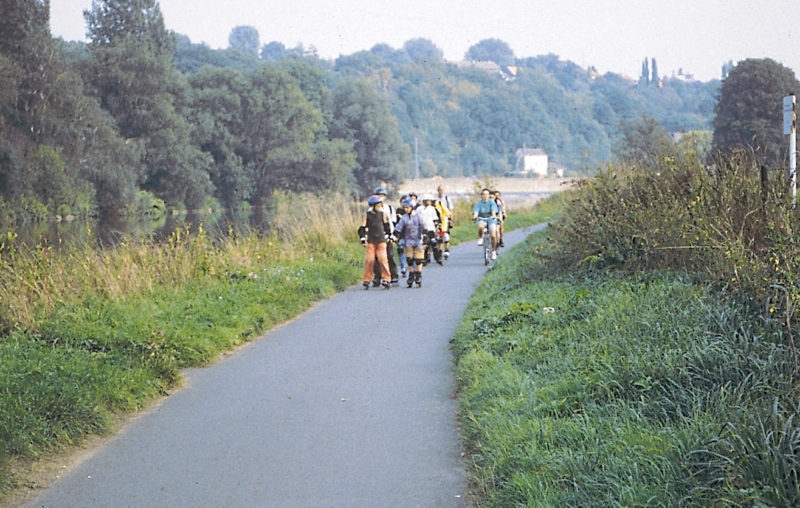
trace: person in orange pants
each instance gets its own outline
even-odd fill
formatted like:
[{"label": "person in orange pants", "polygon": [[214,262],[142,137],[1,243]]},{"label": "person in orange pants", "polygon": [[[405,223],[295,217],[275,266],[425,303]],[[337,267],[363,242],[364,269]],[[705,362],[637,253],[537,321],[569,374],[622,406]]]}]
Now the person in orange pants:
[{"label": "person in orange pants", "polygon": [[369,287],[373,276],[374,263],[376,258],[380,266],[381,276],[381,287],[388,290],[390,286],[390,274],[387,255],[387,242],[391,233],[389,221],[383,211],[383,197],[379,195],[373,195],[368,199],[369,209],[365,215],[364,220],[358,231],[361,243],[366,246],[365,263],[362,285],[366,291]]}]

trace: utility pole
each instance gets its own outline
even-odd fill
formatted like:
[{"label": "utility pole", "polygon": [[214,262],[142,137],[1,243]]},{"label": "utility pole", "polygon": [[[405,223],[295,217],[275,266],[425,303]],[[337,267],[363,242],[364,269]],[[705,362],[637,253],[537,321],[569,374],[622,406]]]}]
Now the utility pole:
[{"label": "utility pole", "polygon": [[789,136],[789,175],[791,182],[792,198],[794,204],[796,201],[797,186],[796,167],[796,98],[794,94],[783,97],[783,116],[784,134]]},{"label": "utility pole", "polygon": [[419,179],[420,175],[419,174],[419,167],[418,146],[418,139],[415,135],[415,169],[416,167],[415,178]]}]

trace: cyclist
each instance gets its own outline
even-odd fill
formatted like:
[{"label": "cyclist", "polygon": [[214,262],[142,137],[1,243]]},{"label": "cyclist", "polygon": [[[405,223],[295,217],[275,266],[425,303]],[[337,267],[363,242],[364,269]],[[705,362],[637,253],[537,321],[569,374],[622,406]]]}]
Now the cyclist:
[{"label": "cyclist", "polygon": [[507,211],[504,202],[501,197],[499,190],[493,190],[493,196],[495,201],[498,207],[498,240],[497,245],[499,249],[504,247],[503,241],[504,231],[504,223],[507,217]]},{"label": "cyclist", "polygon": [[370,281],[373,277],[374,264],[377,257],[381,272],[381,278],[380,285],[385,289],[390,289],[390,275],[386,253],[387,240],[391,232],[388,221],[383,211],[383,197],[373,194],[368,200],[369,208],[358,231],[361,243],[366,247],[364,272],[362,285],[366,291],[370,286]]},{"label": "cyclist", "polygon": [[473,206],[473,220],[478,220],[478,245],[483,246],[483,236],[484,228],[488,227],[491,239],[492,245],[491,259],[496,259],[497,255],[496,251],[497,245],[497,231],[496,217],[498,213],[497,204],[492,200],[490,200],[490,189],[484,188],[481,193],[481,199]]},{"label": "cyclist", "polygon": [[[384,187],[380,186],[375,189],[373,194],[382,197],[384,201],[383,211],[386,216],[389,223],[390,232],[393,229],[396,222],[396,215],[394,207],[386,201],[387,192]],[[387,257],[391,280],[390,283],[396,285],[398,282],[398,269],[394,254],[395,249],[393,241],[388,241],[386,247]],[[380,268],[376,263],[373,281],[373,285],[380,280]]]},{"label": "cyclist", "polygon": [[411,288],[415,282],[417,287],[421,287],[421,276],[423,263],[424,247],[422,240],[423,236],[428,233],[423,220],[417,212],[416,214],[417,205],[416,201],[409,198],[402,203],[406,212],[395,227],[393,233],[396,238],[403,240],[405,245],[405,252],[407,260],[409,264],[409,274],[406,287]]}]

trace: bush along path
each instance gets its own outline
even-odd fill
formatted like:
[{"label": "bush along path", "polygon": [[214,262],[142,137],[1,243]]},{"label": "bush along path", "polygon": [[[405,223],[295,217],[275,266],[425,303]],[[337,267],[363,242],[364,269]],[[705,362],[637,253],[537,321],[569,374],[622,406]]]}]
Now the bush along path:
[{"label": "bush along path", "polygon": [[551,253],[543,236],[532,235],[487,275],[469,305],[453,341],[457,362],[461,420],[467,445],[473,491],[479,506],[800,506],[797,451],[798,429],[791,377],[792,358],[780,335],[780,329],[726,301],[708,287],[674,272],[652,272],[623,276],[610,272],[562,272],[555,261],[545,261],[538,254]]}]

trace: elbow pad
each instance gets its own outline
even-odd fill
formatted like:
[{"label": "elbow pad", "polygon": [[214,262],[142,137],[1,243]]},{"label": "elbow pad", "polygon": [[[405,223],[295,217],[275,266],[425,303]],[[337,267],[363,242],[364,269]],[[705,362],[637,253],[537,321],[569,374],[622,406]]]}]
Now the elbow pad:
[{"label": "elbow pad", "polygon": [[390,228],[390,226],[388,222],[383,222],[383,226],[385,235],[389,236],[392,232]]}]

